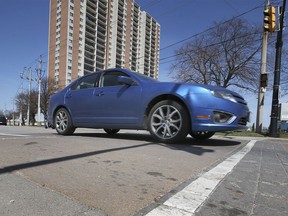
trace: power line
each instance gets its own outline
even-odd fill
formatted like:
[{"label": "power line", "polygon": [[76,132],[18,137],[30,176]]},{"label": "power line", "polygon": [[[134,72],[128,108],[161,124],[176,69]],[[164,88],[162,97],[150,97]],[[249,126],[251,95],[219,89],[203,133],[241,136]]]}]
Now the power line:
[{"label": "power line", "polygon": [[209,28],[199,33],[197,33],[188,37],[173,43],[162,48],[159,50],[161,51],[176,45],[184,42],[188,40],[198,36],[207,32],[213,29],[219,27],[217,26],[222,25],[228,22],[229,22],[234,19],[238,18],[247,14],[255,10],[263,7],[263,4],[260,5],[262,6],[258,6],[251,9],[243,13],[238,15],[239,16],[232,17],[232,18],[221,23],[215,26]]},{"label": "power line", "polygon": [[[244,38],[250,35],[254,35],[259,33],[250,33],[252,34],[247,34],[236,37],[231,38],[227,40],[218,42],[216,43],[212,43],[202,47],[203,49],[206,48],[219,45],[223,43],[224,43],[237,39]],[[159,60],[160,61],[166,60],[180,55],[184,54],[183,51],[182,53],[178,53],[170,56],[168,56]],[[185,52],[190,52],[194,50],[192,49],[190,50],[185,50]],[[174,61],[175,60],[172,60],[168,62]],[[260,39],[259,40],[260,42]]]}]

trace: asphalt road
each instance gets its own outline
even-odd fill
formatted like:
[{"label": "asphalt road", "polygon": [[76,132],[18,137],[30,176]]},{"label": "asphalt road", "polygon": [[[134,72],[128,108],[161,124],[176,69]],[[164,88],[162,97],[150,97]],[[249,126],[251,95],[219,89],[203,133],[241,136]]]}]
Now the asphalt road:
[{"label": "asphalt road", "polygon": [[30,215],[102,215],[123,216],[141,214],[145,214],[145,209],[150,210],[156,202],[162,199],[167,199],[199,176],[217,165],[234,153],[243,148],[250,141],[245,139],[225,138],[216,136],[206,141],[197,141],[188,137],[183,143],[175,144],[163,144],[155,142],[146,131],[132,131],[124,130],[112,137],[105,134],[103,130],[82,129],[76,131],[73,136],[58,136],[54,130],[35,127],[24,127],[0,126],[0,133],[0,215]]}]

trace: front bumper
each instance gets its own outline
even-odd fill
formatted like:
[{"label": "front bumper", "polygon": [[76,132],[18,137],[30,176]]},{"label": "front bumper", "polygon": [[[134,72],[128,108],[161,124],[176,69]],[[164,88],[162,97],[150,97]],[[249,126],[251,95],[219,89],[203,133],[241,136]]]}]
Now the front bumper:
[{"label": "front bumper", "polygon": [[236,109],[227,110],[213,109],[198,109],[198,111],[193,113],[192,123],[191,127],[192,131],[215,131],[213,132],[221,131],[244,130],[248,128],[247,125],[250,119],[250,113],[247,107],[240,106],[240,108]]}]

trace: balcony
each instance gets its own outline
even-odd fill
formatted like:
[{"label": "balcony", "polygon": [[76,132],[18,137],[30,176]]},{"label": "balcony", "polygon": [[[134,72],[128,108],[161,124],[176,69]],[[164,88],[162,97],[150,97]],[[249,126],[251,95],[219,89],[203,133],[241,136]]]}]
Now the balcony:
[{"label": "balcony", "polygon": [[99,32],[97,35],[97,43],[101,42],[105,44],[106,40],[106,36],[102,34]]},{"label": "balcony", "polygon": [[104,57],[106,56],[102,55],[98,55],[96,58],[96,62],[99,63],[105,64],[104,63]]},{"label": "balcony", "polygon": [[86,10],[86,12],[89,16],[94,17],[96,17],[96,13],[88,10]]},{"label": "balcony", "polygon": [[85,45],[89,45],[90,47],[95,48],[95,42],[93,40],[93,42],[86,40],[85,43]]},{"label": "balcony", "polygon": [[93,30],[95,30],[96,26],[95,23],[89,22],[90,21],[86,22],[86,27],[88,27]]},{"label": "balcony", "polygon": [[85,36],[85,40],[86,39],[92,42],[95,42],[95,36],[91,34],[86,34]]},{"label": "balcony", "polygon": [[97,49],[96,52],[96,59],[100,57],[103,58],[105,57],[105,51],[102,50],[104,49]]},{"label": "balcony", "polygon": [[99,8],[100,9],[106,11],[107,7],[107,0],[106,1],[104,0],[100,0],[98,1],[99,5],[98,4]]},{"label": "balcony", "polygon": [[85,59],[84,62],[84,64],[90,66],[90,67],[94,67],[94,61],[87,59]]},{"label": "balcony", "polygon": [[95,7],[96,7],[97,3],[97,0],[87,0],[87,4],[89,4]]},{"label": "balcony", "polygon": [[96,9],[97,9],[95,4],[95,6],[89,4],[89,2],[88,0],[86,10],[92,12],[90,13],[95,13]]},{"label": "balcony", "polygon": [[92,35],[95,35],[96,31],[96,30],[87,25],[86,26],[86,32],[88,32]]},{"label": "balcony", "polygon": [[92,22],[94,25],[96,22],[96,18],[88,15],[87,13],[86,20],[87,21]]},{"label": "balcony", "polygon": [[119,0],[118,3],[119,7],[122,6],[120,7],[124,7],[124,1],[123,0]]},{"label": "balcony", "polygon": [[84,65],[84,74],[88,74],[94,71],[94,67],[88,66],[89,65]]},{"label": "balcony", "polygon": [[101,45],[97,45],[97,50],[102,52],[105,53],[105,47]]},{"label": "balcony", "polygon": [[86,57],[84,58],[88,58],[90,60],[94,60],[95,57],[96,56],[88,52],[85,52],[84,56]]},{"label": "balcony", "polygon": [[104,68],[104,64],[101,64],[97,63],[96,66],[96,71],[103,70]]},{"label": "balcony", "polygon": [[98,11],[98,17],[99,19],[106,20],[107,18],[106,19],[107,13],[106,11]]},{"label": "balcony", "polygon": [[102,26],[106,28],[106,17],[103,18],[102,16],[98,16],[98,26]]},{"label": "balcony", "polygon": [[85,45],[85,53],[86,51],[92,54],[93,55],[95,51],[95,49]]}]

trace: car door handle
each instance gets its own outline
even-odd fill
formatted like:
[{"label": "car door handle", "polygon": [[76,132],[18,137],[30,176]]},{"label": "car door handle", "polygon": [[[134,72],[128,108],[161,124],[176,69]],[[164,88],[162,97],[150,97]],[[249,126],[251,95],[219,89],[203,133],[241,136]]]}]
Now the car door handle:
[{"label": "car door handle", "polygon": [[99,97],[104,95],[104,92],[100,91],[102,92],[95,93],[95,96],[99,96]]},{"label": "car door handle", "polygon": [[72,98],[72,95],[71,94],[68,94],[64,97],[68,99]]}]

